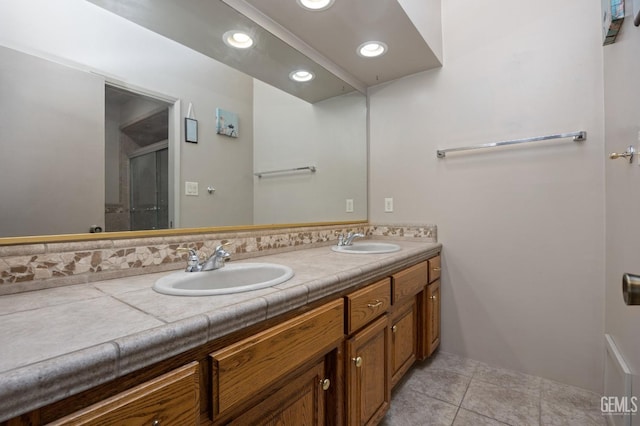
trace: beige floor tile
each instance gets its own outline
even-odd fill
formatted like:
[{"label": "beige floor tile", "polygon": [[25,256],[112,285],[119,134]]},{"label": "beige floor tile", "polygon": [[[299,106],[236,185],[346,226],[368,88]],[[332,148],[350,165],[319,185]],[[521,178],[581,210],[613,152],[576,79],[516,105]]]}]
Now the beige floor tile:
[{"label": "beige floor tile", "polygon": [[404,387],[394,394],[390,408],[380,425],[383,426],[412,426],[416,425],[425,426],[450,426],[454,420],[458,407],[439,400],[427,397],[419,393],[415,393],[408,388]]},{"label": "beige floor tile", "polygon": [[546,379],[542,379],[542,391],[541,395],[542,399],[555,404],[560,404],[577,409],[591,411],[595,410],[600,411],[600,396],[594,392]]},{"label": "beige floor tile", "polygon": [[512,370],[492,367],[483,363],[479,363],[475,371],[473,378],[479,380],[516,391],[527,393],[537,398],[540,394],[542,378],[526,374]]},{"label": "beige floor tile", "polygon": [[453,426],[503,426],[506,424],[493,419],[482,416],[476,413],[460,408],[456,416],[454,421]]},{"label": "beige floor tile", "polygon": [[479,362],[446,352],[438,351],[432,357],[425,361],[426,367],[434,369],[442,369],[451,371],[466,376],[472,376]]},{"label": "beige floor tile", "polygon": [[464,376],[448,370],[441,370],[419,366],[413,370],[411,375],[403,385],[412,391],[459,406],[463,397],[471,380],[470,376]]},{"label": "beige floor tile", "polygon": [[512,425],[525,426],[539,426],[540,410],[539,398],[533,397],[529,394],[516,391],[496,385],[474,379],[472,379],[464,398],[461,407],[477,413]]},{"label": "beige floor tile", "polygon": [[541,404],[541,426],[607,426],[607,422],[605,417],[600,410],[585,410],[579,409],[563,404],[557,404],[542,399]]}]

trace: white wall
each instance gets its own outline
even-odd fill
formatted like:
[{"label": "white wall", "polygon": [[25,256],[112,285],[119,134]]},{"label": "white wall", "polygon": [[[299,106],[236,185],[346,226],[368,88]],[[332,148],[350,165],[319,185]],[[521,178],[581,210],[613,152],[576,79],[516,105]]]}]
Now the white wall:
[{"label": "white wall", "polygon": [[91,225],[104,226],[105,166],[104,131],[100,125],[104,122],[104,80],[98,76],[78,71],[0,46],[0,195],[0,237],[48,234],[79,233],[88,232]]},{"label": "white wall", "polygon": [[[253,207],[253,155],[251,123],[253,119],[252,78],[216,61],[125,20],[84,0],[25,0],[18,2],[3,2],[0,6],[0,46],[6,46],[104,75],[107,79],[182,102],[182,117],[186,116],[188,105],[192,102],[199,125],[199,144],[180,143],[181,171],[181,187],[186,180],[200,182],[200,197],[181,196],[181,227],[245,224],[251,223]],[[240,137],[231,143],[228,138],[215,134],[215,107],[220,107],[238,113],[241,123]],[[212,197],[205,191],[208,184],[216,187],[216,194]],[[105,102],[96,98],[96,102]]]},{"label": "white wall", "polygon": [[[295,223],[324,221],[330,218],[337,221],[367,220],[367,210],[366,100],[362,94],[356,92],[312,104],[306,102],[256,80],[254,87],[254,100],[256,112],[254,116],[254,166],[256,171],[280,170],[315,165],[317,172],[286,173],[255,178],[254,195],[254,223]],[[346,199],[354,200],[354,211],[350,213],[345,212]]]},{"label": "white wall", "polygon": [[[639,341],[640,319],[640,306],[626,306],[623,301],[621,279],[623,273],[640,274],[640,227],[637,222],[640,217],[640,199],[637,195],[640,169],[636,160],[632,166],[625,160],[606,160],[606,271],[606,332],[612,336],[622,355],[635,375],[633,385],[634,395],[640,398],[640,346]],[[640,29],[632,25],[633,16],[627,16],[615,43],[604,48],[605,128],[605,153],[624,151],[630,145],[640,148],[639,137],[640,125]],[[613,385],[605,388],[605,395],[621,395],[619,387]],[[640,420],[637,415],[632,418],[634,426],[640,424]],[[614,420],[622,420],[617,415]]]},{"label": "white wall", "polygon": [[[374,223],[437,223],[443,250],[442,349],[498,366],[519,370],[598,391],[602,390],[603,371],[604,226],[602,50],[600,36],[600,4],[581,0],[521,2],[450,0],[442,3],[444,67],[370,89],[370,220]],[[580,144],[569,141],[449,155],[446,159],[436,159],[436,149],[573,131],[587,130],[589,140]],[[384,197],[394,197],[394,213],[383,213]]]}]

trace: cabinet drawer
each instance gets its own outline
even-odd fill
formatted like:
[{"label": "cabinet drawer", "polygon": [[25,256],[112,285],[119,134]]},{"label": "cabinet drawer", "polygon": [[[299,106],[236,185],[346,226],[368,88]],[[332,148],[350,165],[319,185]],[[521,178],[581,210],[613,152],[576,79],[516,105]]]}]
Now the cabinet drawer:
[{"label": "cabinet drawer", "polygon": [[314,358],[326,353],[338,344],[343,338],[344,308],[342,300],[337,300],[236,343],[210,355],[212,362],[213,375],[212,386],[214,420],[221,413],[227,412],[281,378]]},{"label": "cabinet drawer", "polygon": [[410,297],[412,297],[422,291],[427,283],[428,267],[427,260],[397,273],[392,276],[392,301],[394,305]]},{"label": "cabinet drawer", "polygon": [[194,362],[149,381],[49,424],[52,425],[87,425],[91,424],[110,425],[133,425],[146,424],[150,425],[156,422],[161,425],[197,425],[199,421],[199,371],[198,362]]},{"label": "cabinet drawer", "polygon": [[429,283],[434,282],[440,278],[441,274],[441,259],[440,255],[432,258],[428,260],[429,270]]},{"label": "cabinet drawer", "polygon": [[352,333],[387,311],[391,301],[390,282],[389,278],[384,279],[364,288],[349,294],[345,297],[347,309],[347,335]]}]

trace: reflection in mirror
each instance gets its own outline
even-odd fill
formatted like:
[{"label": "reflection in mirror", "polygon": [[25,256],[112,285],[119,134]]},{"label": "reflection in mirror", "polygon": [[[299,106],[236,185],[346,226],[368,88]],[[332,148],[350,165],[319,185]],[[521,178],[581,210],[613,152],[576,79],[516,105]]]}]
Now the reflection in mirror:
[{"label": "reflection in mirror", "polygon": [[[28,0],[0,5],[0,136],[0,187],[4,198],[0,210],[0,237],[86,233],[93,225],[106,229],[132,229],[132,201],[133,181],[138,181],[134,163],[141,157],[159,169],[153,175],[167,175],[165,199],[148,208],[167,211],[167,216],[141,228],[232,226],[259,224],[366,220],[366,103],[364,95],[354,91],[311,103],[271,86],[208,56],[140,26],[84,0]],[[114,131],[132,139],[142,138],[139,127],[158,117],[166,117],[167,142],[149,136],[153,142],[139,141],[125,148],[121,140],[113,144]],[[113,112],[109,91],[133,92],[159,103],[152,108]],[[216,108],[235,113],[238,118],[238,138],[216,134]],[[309,165],[317,167],[317,173],[287,173],[258,178],[254,172],[294,168]],[[184,118],[188,116],[198,121],[198,143],[184,142]],[[143,185],[139,193],[145,206],[153,190]],[[265,67],[287,68],[278,54]],[[354,212],[346,212],[345,200],[353,200]],[[265,52],[258,39],[255,49]],[[206,2],[229,8],[220,2]]]}]

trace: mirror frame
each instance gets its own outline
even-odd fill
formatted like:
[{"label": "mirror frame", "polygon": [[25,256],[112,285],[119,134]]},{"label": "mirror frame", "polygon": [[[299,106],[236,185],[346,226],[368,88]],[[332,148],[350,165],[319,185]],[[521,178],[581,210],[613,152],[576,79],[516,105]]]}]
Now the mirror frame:
[{"label": "mirror frame", "polygon": [[158,230],[130,231],[72,234],[44,235],[13,237],[4,237],[0,238],[0,246],[9,246],[33,244],[39,244],[109,240],[132,239],[201,234],[240,232],[250,232],[291,228],[297,228],[327,226],[333,226],[358,225],[369,224],[368,220],[357,220],[355,221],[319,222],[254,225],[228,226],[189,228],[181,228]]}]

